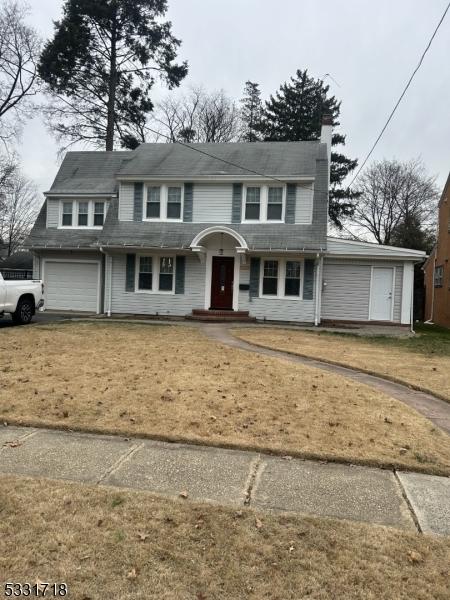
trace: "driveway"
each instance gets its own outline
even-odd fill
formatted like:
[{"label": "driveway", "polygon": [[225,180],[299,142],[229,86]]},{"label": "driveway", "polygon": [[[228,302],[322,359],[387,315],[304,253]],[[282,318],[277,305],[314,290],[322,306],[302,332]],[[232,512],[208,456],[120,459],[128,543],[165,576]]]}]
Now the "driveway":
[{"label": "driveway", "polygon": [[[41,312],[37,312],[33,319],[32,324],[41,324],[55,322],[63,320],[70,317],[74,317],[73,313],[61,313]],[[0,319],[0,329],[11,327],[14,327],[14,325],[10,316],[11,315],[6,315]]]}]

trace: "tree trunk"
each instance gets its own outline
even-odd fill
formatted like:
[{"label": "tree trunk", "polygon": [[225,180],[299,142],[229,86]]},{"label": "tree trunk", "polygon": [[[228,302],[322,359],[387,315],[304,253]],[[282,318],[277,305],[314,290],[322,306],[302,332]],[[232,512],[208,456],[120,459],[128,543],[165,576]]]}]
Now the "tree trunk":
[{"label": "tree trunk", "polygon": [[115,114],[117,78],[117,40],[115,28],[113,26],[111,34],[111,44],[110,67],[107,114],[106,141],[106,151],[112,151],[114,147]]}]

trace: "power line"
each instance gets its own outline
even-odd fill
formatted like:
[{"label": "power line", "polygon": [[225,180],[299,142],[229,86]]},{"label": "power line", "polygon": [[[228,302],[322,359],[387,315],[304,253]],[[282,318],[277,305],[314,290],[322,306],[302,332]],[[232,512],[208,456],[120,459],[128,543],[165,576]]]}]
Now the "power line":
[{"label": "power line", "polygon": [[182,142],[178,140],[174,140],[169,136],[161,132],[159,132],[147,126],[146,125],[146,129],[158,136],[160,135],[165,138],[170,142],[175,143],[195,151],[202,154],[231,166],[241,169],[259,176],[279,182],[284,184],[284,181],[280,179],[248,168],[211,154],[197,147],[191,145],[187,143]]},{"label": "power line", "polygon": [[370,150],[351,182],[349,188],[353,185],[370,157],[393,117],[398,107],[406,93],[416,74],[421,66],[425,56],[430,48],[435,37],[450,8],[450,2],[449,2],[432,35],[424,51],[421,56],[418,64],[414,70],[388,118],[385,124]]}]

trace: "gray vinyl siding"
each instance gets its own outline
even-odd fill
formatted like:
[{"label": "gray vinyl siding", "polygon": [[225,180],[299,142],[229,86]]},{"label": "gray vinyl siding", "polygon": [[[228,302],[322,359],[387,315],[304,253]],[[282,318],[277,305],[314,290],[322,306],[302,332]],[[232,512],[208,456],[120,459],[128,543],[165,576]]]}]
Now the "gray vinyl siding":
[{"label": "gray vinyl siding", "polygon": [[312,224],[313,204],[313,188],[312,184],[304,185],[298,183],[296,190],[295,224]]},{"label": "gray vinyl siding", "polygon": [[232,201],[233,189],[232,184],[207,184],[195,183],[193,187],[193,222],[202,223],[231,223],[232,217]]},{"label": "gray vinyl siding", "polygon": [[59,226],[60,206],[60,200],[54,199],[47,199],[47,227],[54,228]]},{"label": "gray vinyl siding", "polygon": [[121,182],[120,186],[119,197],[119,220],[128,221],[133,221],[134,209],[134,182]]},{"label": "gray vinyl siding", "polygon": [[122,313],[158,315],[185,316],[195,309],[203,309],[205,294],[205,264],[201,264],[196,256],[186,256],[185,275],[185,294],[168,294],[125,292],[126,255],[113,255],[112,260],[112,270],[113,274],[112,285],[112,305],[111,309],[113,313]]},{"label": "gray vinyl siding", "polygon": [[393,318],[394,322],[400,322],[401,312],[403,269],[402,265],[383,262],[366,262],[359,260],[347,260],[325,259],[323,273],[323,285],[321,319],[365,321],[369,319],[371,272],[371,266],[382,266],[396,267],[394,297],[394,305]]}]

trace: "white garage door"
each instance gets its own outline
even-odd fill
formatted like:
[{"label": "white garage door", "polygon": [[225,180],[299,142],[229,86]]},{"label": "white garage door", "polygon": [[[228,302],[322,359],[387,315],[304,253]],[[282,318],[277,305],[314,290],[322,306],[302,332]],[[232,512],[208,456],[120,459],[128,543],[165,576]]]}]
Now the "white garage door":
[{"label": "white garage door", "polygon": [[99,263],[70,262],[60,262],[46,261],[44,268],[45,300],[45,308],[59,310],[73,310],[98,312]]}]

